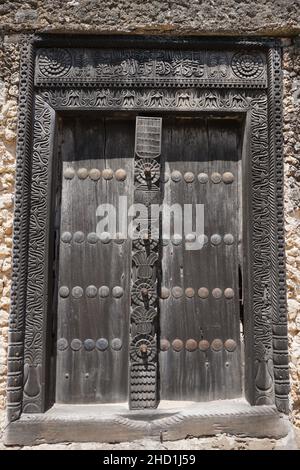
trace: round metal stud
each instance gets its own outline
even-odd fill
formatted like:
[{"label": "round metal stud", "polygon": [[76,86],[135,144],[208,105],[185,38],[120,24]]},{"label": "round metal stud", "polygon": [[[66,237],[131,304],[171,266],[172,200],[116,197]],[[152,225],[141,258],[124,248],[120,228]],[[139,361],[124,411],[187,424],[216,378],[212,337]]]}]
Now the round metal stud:
[{"label": "round metal stud", "polygon": [[175,172],[174,170],[171,174],[171,178],[174,182],[178,182],[181,181],[182,176],[180,172],[175,170]]},{"label": "round metal stud", "polygon": [[83,343],[85,350],[90,351],[94,350],[95,346],[95,341],[92,339],[85,339]]},{"label": "round metal stud", "polygon": [[72,239],[72,234],[69,232],[63,232],[61,236],[61,238],[62,242],[66,243],[70,243]]},{"label": "round metal stud", "polygon": [[120,244],[124,243],[126,237],[121,232],[117,232],[114,240],[116,242],[114,243]]},{"label": "round metal stud", "polygon": [[160,295],[161,299],[167,299],[170,295],[170,290],[168,288],[164,287],[163,288],[162,286]]},{"label": "round metal stud", "polygon": [[204,352],[205,351],[207,351],[208,350],[210,345],[208,341],[206,340],[200,340],[199,345],[199,349]]},{"label": "round metal stud", "polygon": [[96,297],[98,290],[96,286],[92,285],[91,285],[86,288],[86,296],[90,298],[92,298]]},{"label": "round metal stud", "polygon": [[66,286],[61,286],[59,290],[59,293],[60,297],[65,298],[67,298],[69,295],[69,288]]},{"label": "round metal stud", "polygon": [[100,241],[105,244],[110,242],[111,240],[111,236],[109,232],[102,232],[99,236]]},{"label": "round metal stud", "polygon": [[163,246],[167,246],[169,243],[169,239],[167,237],[163,237],[161,240],[161,242]]},{"label": "round metal stud", "polygon": [[99,289],[99,296],[103,298],[105,298],[109,296],[109,294],[110,290],[108,286],[101,286]]},{"label": "round metal stud", "polygon": [[125,170],[123,169],[117,169],[115,173],[115,177],[117,181],[122,181],[126,180],[127,176],[127,174]]},{"label": "round metal stud", "polygon": [[236,349],[237,345],[235,341],[232,339],[227,339],[224,344],[225,348],[228,352],[232,352]]},{"label": "round metal stud", "polygon": [[73,168],[71,167],[67,167],[64,171],[64,178],[67,179],[73,179],[75,175],[75,172]]},{"label": "round metal stud", "polygon": [[119,286],[115,286],[112,290],[112,293],[113,297],[118,298],[122,297],[124,292],[123,288]]},{"label": "round metal stud", "polygon": [[172,346],[174,351],[178,352],[182,350],[184,345],[183,346],[183,342],[179,339],[174,339],[172,343]]},{"label": "round metal stud", "polygon": [[211,181],[216,184],[220,183],[222,181],[222,177],[220,173],[216,172],[215,172],[211,174]]},{"label": "round metal stud", "polygon": [[75,232],[73,238],[76,243],[82,243],[84,240],[84,233],[80,231],[76,231],[78,232]]},{"label": "round metal stud", "polygon": [[96,244],[98,240],[99,239],[97,234],[94,232],[92,232],[87,235],[87,241],[91,244]]},{"label": "round metal stud", "polygon": [[198,181],[203,184],[207,183],[208,181],[208,175],[205,173],[199,173],[198,176]]},{"label": "round metal stud", "polygon": [[83,289],[79,286],[75,286],[74,288],[73,286],[72,292],[72,296],[77,299],[82,297],[83,295]]},{"label": "round metal stud", "polygon": [[198,296],[203,299],[204,299],[208,298],[209,294],[209,290],[205,287],[202,287],[198,289]]},{"label": "round metal stud", "polygon": [[82,345],[82,344],[81,340],[77,339],[73,339],[71,343],[71,345],[70,345],[72,350],[77,351],[81,349]]},{"label": "round metal stud", "polygon": [[177,299],[182,297],[183,295],[183,289],[181,287],[177,286],[172,288],[172,293],[173,297]]},{"label": "round metal stud", "polygon": [[215,246],[219,245],[221,243],[222,239],[220,235],[218,234],[213,234],[211,237],[211,244]]},{"label": "round metal stud", "polygon": [[77,171],[77,175],[79,179],[86,179],[88,175],[89,172],[88,171],[86,168],[79,168]]},{"label": "round metal stud", "polygon": [[230,172],[225,172],[224,174],[223,172],[222,179],[225,184],[231,184],[234,180],[234,175]]},{"label": "round metal stud", "polygon": [[202,246],[203,248],[206,244],[207,246],[208,240],[208,239],[207,235],[203,234],[202,234],[198,236],[198,240],[199,242]]},{"label": "round metal stud", "polygon": [[225,234],[223,238],[225,244],[228,245],[232,245],[234,242],[234,238],[232,234]]},{"label": "round metal stud", "polygon": [[66,350],[68,347],[68,341],[64,338],[60,338],[59,340],[58,338],[57,345],[57,349],[60,351]]},{"label": "round metal stud", "polygon": [[234,298],[234,290],[231,288],[227,288],[224,290],[224,294],[225,298],[230,299]]},{"label": "round metal stud", "polygon": [[185,293],[186,297],[190,298],[194,297],[195,293],[194,289],[190,287],[189,287],[185,289]]},{"label": "round metal stud", "polygon": [[198,344],[196,340],[192,339],[188,339],[186,342],[185,346],[186,350],[192,352],[196,350],[197,350],[198,346]]},{"label": "round metal stud", "polygon": [[180,245],[182,241],[182,239],[181,235],[177,234],[174,234],[172,238],[172,244],[176,246]]},{"label": "round metal stud", "polygon": [[166,339],[162,339],[160,342],[160,347],[161,351],[167,351],[170,347],[170,342]]},{"label": "round metal stud", "polygon": [[107,339],[103,338],[99,338],[96,342],[96,348],[101,351],[105,351],[108,347],[108,343]]},{"label": "round metal stud", "polygon": [[191,172],[186,172],[184,175],[184,180],[188,183],[192,183],[194,181],[195,177],[193,173]]},{"label": "round metal stud", "polygon": [[216,299],[220,299],[222,296],[222,290],[219,288],[214,288],[212,291],[212,296]]},{"label": "round metal stud", "polygon": [[94,168],[89,171],[89,175],[90,179],[96,181],[100,179],[101,175],[101,171],[98,169],[97,169]]},{"label": "round metal stud", "polygon": [[120,338],[114,338],[111,342],[111,347],[112,349],[117,351],[121,350],[122,346],[122,342]]},{"label": "round metal stud", "polygon": [[113,170],[112,170],[108,168],[102,171],[102,175],[105,180],[111,180],[113,177]]},{"label": "round metal stud", "polygon": [[192,233],[188,234],[187,234],[185,238],[186,242],[189,243],[195,242],[196,238],[196,234]]},{"label": "round metal stud", "polygon": [[211,344],[211,349],[215,351],[221,351],[223,347],[223,343],[221,339],[214,339]]}]

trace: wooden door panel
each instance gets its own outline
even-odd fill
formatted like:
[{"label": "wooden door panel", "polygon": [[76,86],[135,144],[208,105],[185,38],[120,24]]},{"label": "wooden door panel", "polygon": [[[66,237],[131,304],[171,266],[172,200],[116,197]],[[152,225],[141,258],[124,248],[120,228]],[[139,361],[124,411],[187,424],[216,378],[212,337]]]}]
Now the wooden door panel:
[{"label": "wooden door panel", "polygon": [[[160,329],[162,345],[159,361],[160,365],[161,399],[196,400],[207,400],[232,397],[241,395],[240,334],[240,322],[238,290],[240,211],[239,203],[240,177],[240,151],[239,146],[240,124],[238,120],[177,118],[163,120],[162,165],[166,175],[163,187],[163,202],[169,204],[204,204],[205,214],[204,232],[209,241],[199,251],[187,251],[184,246],[184,240],[179,244],[170,241],[162,246],[162,287],[166,287],[170,292],[169,297],[160,301]],[[229,173],[233,174],[233,182],[223,182],[231,179]]]},{"label": "wooden door panel", "polygon": [[[59,261],[57,384],[56,392],[57,402],[80,403],[114,402],[126,400],[128,396],[128,355],[131,255],[131,242],[126,238],[121,244],[113,240],[101,240],[95,235],[97,222],[96,210],[100,203],[109,203],[117,206],[118,197],[127,195],[129,204],[132,204],[133,183],[134,122],[121,119],[87,119],[79,118],[64,118],[62,129],[61,157],[63,162],[62,177],[61,214]],[[118,178],[117,169],[125,170],[127,179]],[[113,170],[112,179],[109,172],[105,173],[105,169]]]}]

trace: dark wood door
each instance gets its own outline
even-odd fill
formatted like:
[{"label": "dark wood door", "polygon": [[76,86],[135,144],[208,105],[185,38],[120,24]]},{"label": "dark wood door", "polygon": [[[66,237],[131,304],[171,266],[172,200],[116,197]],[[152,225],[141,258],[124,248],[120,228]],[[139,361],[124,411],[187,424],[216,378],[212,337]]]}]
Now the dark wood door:
[{"label": "dark wood door", "polygon": [[193,400],[209,400],[241,396],[240,308],[239,295],[239,273],[241,262],[241,178],[240,174],[241,156],[240,146],[241,126],[237,119],[213,118],[188,118],[163,119],[162,160],[162,170],[165,174],[162,190],[162,202],[169,205],[178,204],[182,207],[186,204],[204,204],[204,246],[199,250],[187,250],[185,242],[194,238],[189,234],[183,234],[182,240],[176,234],[162,243],[162,298],[160,302],[160,329],[161,349],[159,357],[160,371],[160,399]]},{"label": "dark wood door", "polygon": [[64,117],[61,126],[61,144],[62,178],[59,255],[57,348],[56,401],[64,403],[105,403],[124,401],[128,400],[128,363],[131,257],[131,239],[112,240],[107,232],[100,238],[95,234],[98,221],[97,206],[106,203],[118,207],[118,197],[128,195],[128,204],[132,203],[134,139],[134,117],[130,120],[118,118],[92,118],[84,116],[78,117]]}]

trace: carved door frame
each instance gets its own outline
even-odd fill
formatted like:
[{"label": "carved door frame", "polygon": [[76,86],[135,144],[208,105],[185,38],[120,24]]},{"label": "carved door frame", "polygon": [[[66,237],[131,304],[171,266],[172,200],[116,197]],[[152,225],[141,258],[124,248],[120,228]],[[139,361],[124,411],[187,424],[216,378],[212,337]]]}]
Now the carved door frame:
[{"label": "carved door frame", "polygon": [[[247,268],[246,274],[248,314],[245,320],[245,395],[251,405],[275,404],[278,410],[287,413],[289,385],[283,212],[283,181],[281,93],[281,45],[279,40],[248,39],[228,39],[117,37],[70,37],[29,35],[22,39],[21,58],[14,231],[13,265],[8,362],[8,416],[10,421],[18,420],[22,413],[42,413],[53,403],[53,384],[51,356],[54,345],[52,327],[53,315],[51,302],[52,290],[51,259],[52,181],[54,177],[54,138],[58,113],[73,110],[113,110],[233,113],[243,114],[245,118],[244,152],[244,176],[247,180],[247,213],[250,231],[246,234]],[[148,70],[138,62],[144,51],[148,56]],[[82,51],[88,49],[88,60],[97,67],[87,67]]]}]

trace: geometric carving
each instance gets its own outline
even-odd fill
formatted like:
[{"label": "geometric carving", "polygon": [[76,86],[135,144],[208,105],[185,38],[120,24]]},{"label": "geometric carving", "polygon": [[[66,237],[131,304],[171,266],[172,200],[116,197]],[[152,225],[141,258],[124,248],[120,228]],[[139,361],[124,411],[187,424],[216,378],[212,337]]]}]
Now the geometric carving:
[{"label": "geometric carving", "polygon": [[61,49],[49,49],[42,51],[39,55],[38,65],[39,71],[44,77],[61,77],[66,75],[70,69],[72,62],[72,58],[70,52],[66,49],[59,48]]},{"label": "geometric carving", "polygon": [[264,70],[264,61],[261,55],[256,53],[255,54],[248,52],[238,52],[233,56],[232,61],[232,69],[235,75],[240,78],[245,79],[249,78],[250,79],[254,79],[259,78],[262,74]]}]

